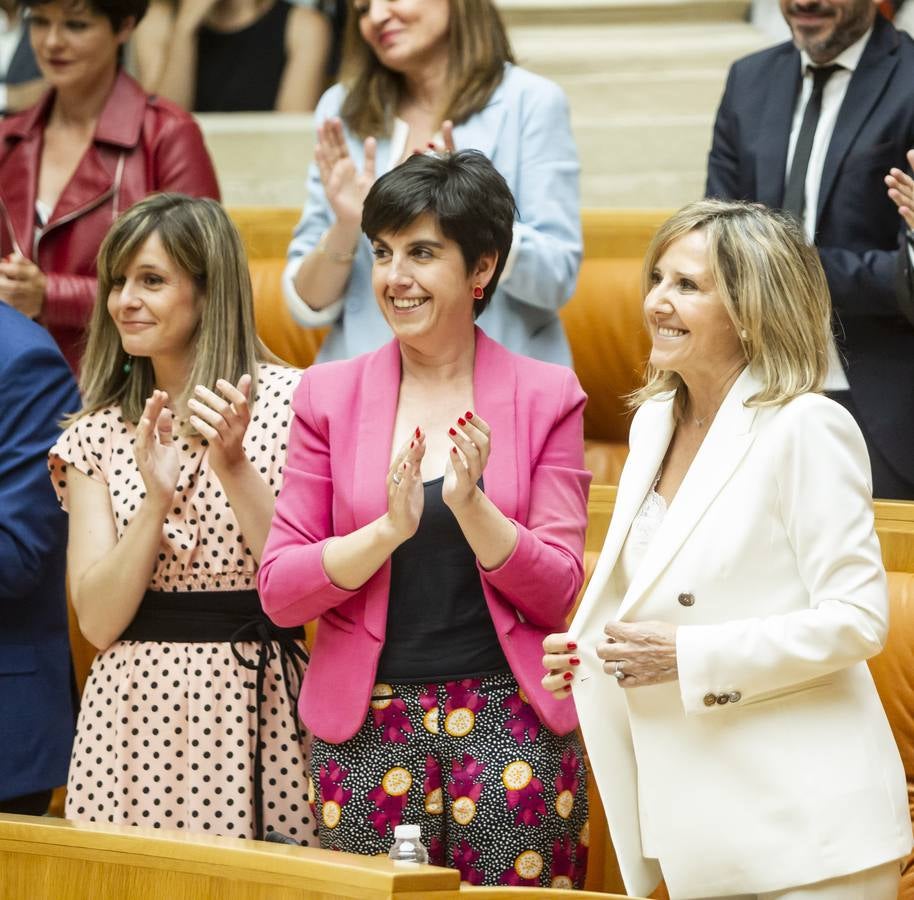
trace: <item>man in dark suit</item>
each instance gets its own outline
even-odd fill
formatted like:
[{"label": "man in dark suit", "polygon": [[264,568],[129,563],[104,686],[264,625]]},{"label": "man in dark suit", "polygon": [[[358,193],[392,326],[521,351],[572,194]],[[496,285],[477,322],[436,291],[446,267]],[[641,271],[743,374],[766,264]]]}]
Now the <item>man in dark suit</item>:
[{"label": "man in dark suit", "polygon": [[0,811],[39,815],[47,809],[52,789],[66,781],[74,724],[65,588],[67,518],[58,505],[48,474],[47,453],[59,434],[58,420],[81,407],[78,392],[68,365],[46,330],[0,301],[0,720],[4,741],[0,757]]},{"label": "man in dark suit", "polygon": [[826,386],[830,395],[851,410],[863,430],[871,454],[875,496],[914,499],[914,303],[908,288],[910,263],[904,225],[882,182],[891,167],[905,167],[905,151],[914,145],[914,42],[877,13],[877,0],[781,0],[781,8],[794,40],[751,55],[733,64],[717,116],[708,166],[707,196],[754,201],[792,210],[817,245],[832,294],[837,350]]}]

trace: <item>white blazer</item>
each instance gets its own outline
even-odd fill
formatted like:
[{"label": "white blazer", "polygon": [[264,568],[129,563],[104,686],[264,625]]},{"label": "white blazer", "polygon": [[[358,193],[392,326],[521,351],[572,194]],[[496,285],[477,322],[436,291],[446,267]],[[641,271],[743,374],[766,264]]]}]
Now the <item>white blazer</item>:
[{"label": "white blazer", "polygon": [[[671,395],[644,403],[632,424],[630,454],[621,477],[615,511],[597,567],[570,629],[583,659],[573,693],[627,891],[648,895],[663,875],[673,898],[764,892],[849,874],[905,856],[913,845],[905,778],[899,754],[865,660],[881,650],[887,631],[887,588],[873,518],[867,450],[857,425],[843,407],[819,395],[805,394],[780,407],[749,407],[744,404],[761,386],[747,369],[730,390],[626,593],[620,595],[613,575],[625,538],[664,457],[674,429]],[[602,669],[594,649],[610,620],[662,620],[677,625],[678,682],[622,690]]]}]

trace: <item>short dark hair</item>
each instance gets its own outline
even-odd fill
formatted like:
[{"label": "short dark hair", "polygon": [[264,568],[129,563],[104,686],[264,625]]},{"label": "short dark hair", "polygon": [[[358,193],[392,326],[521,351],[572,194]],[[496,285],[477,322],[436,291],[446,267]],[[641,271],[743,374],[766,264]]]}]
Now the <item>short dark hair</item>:
[{"label": "short dark hair", "polygon": [[371,241],[386,233],[398,233],[427,213],[434,217],[443,235],[458,244],[468,273],[485,254],[498,253],[495,271],[484,291],[484,298],[475,304],[475,316],[479,315],[491,300],[511,247],[516,209],[514,198],[504,178],[480,151],[462,150],[454,153],[430,154],[415,154],[377,180],[368,193],[363,208],[361,228]]},{"label": "short dark hair", "polygon": [[[83,6],[95,13],[106,17],[115,32],[119,31],[127,19],[132,17],[135,25],[141,21],[148,9],[149,0],[68,0],[62,1],[75,8]],[[22,5],[27,9],[38,7],[53,0],[22,0]]]}]

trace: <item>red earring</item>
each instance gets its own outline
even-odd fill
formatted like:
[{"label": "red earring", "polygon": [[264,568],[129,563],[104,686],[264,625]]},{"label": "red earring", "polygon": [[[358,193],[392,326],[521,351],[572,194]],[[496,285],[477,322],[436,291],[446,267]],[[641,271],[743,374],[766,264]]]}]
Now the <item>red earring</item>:
[{"label": "red earring", "polygon": [[473,297],[475,301],[482,300],[484,296],[484,292],[482,287],[480,284],[476,284],[473,289]]}]

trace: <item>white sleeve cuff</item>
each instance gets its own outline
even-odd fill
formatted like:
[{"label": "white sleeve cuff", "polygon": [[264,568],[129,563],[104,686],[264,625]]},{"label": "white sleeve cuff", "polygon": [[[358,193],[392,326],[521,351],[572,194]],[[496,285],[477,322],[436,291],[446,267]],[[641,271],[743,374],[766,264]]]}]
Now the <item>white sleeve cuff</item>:
[{"label": "white sleeve cuff", "polygon": [[500,277],[500,281],[509,278],[515,264],[520,248],[522,230],[516,221],[513,226],[513,235],[511,247],[506,260],[504,268]]},{"label": "white sleeve cuff", "polygon": [[320,327],[332,324],[341,316],[344,303],[343,297],[319,310],[312,309],[299,295],[294,284],[294,280],[302,261],[302,257],[296,257],[288,262],[283,272],[282,279],[283,291],[287,306],[292,316],[296,322],[304,327]]}]

